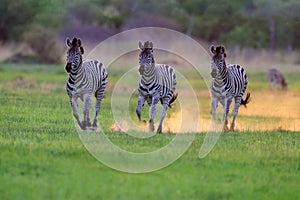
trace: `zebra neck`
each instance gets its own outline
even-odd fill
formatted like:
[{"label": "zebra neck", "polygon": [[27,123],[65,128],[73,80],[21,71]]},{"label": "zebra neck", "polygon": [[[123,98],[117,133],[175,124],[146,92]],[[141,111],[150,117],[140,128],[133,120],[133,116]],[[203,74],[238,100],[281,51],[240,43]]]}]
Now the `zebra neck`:
[{"label": "zebra neck", "polygon": [[143,84],[147,84],[145,85],[152,83],[156,80],[156,68],[154,63],[149,69],[150,70],[144,71],[146,72],[142,75],[141,79]]},{"label": "zebra neck", "polygon": [[81,74],[82,69],[83,71],[82,63],[82,59],[80,62],[76,67],[72,68],[72,71],[71,69],[70,75],[73,79],[74,81],[75,79],[78,74]]},{"label": "zebra neck", "polygon": [[227,82],[228,78],[229,80],[227,68],[225,63],[225,61],[221,71],[219,72],[215,79],[215,81],[219,83],[223,83]]}]

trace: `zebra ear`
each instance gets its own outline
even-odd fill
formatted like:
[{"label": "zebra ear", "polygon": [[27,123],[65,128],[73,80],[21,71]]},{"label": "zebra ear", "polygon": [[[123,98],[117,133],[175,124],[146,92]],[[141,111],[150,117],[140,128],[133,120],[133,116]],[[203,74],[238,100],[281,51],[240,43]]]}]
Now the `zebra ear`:
[{"label": "zebra ear", "polygon": [[77,46],[80,47],[81,45],[81,41],[78,37],[77,42]]},{"label": "zebra ear", "polygon": [[77,38],[75,38],[77,37],[73,38],[71,46],[74,47],[78,46],[77,45]]},{"label": "zebra ear", "polygon": [[142,50],[144,50],[144,47],[141,41],[139,41],[139,48]]},{"label": "zebra ear", "polygon": [[225,47],[223,46],[222,45],[220,49],[220,53],[226,54],[225,53]]},{"label": "zebra ear", "polygon": [[84,49],[81,45],[80,48],[81,54],[84,54]]},{"label": "zebra ear", "polygon": [[149,44],[150,49],[152,50],[153,48],[153,43],[151,41]]},{"label": "zebra ear", "polygon": [[67,36],[66,41],[66,45],[69,47],[73,46],[72,45],[69,38]]},{"label": "zebra ear", "polygon": [[212,44],[211,48],[211,52],[214,54],[216,54],[216,51],[214,46]]}]

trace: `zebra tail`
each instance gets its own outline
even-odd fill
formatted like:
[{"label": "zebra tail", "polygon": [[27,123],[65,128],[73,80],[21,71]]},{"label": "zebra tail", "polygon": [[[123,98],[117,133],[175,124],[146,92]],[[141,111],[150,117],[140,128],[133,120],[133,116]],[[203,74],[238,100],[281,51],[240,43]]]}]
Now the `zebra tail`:
[{"label": "zebra tail", "polygon": [[247,104],[251,101],[250,94],[251,93],[247,93],[246,98],[241,100],[241,105],[245,106],[245,108],[247,108]]},{"label": "zebra tail", "polygon": [[169,103],[168,107],[171,108],[172,108],[172,103],[177,99],[178,95],[177,91],[176,93],[173,93],[173,95]]}]

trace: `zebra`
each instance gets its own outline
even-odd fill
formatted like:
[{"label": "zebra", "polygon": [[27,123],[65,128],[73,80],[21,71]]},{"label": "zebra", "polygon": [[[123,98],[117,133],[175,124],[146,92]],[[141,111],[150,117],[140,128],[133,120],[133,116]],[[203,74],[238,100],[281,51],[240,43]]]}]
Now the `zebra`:
[{"label": "zebra", "polygon": [[222,105],[224,110],[223,121],[224,125],[223,127],[223,131],[229,131],[227,126],[228,122],[228,114],[233,97],[235,101],[234,107],[232,113],[232,120],[230,128],[231,131],[234,131],[235,124],[235,120],[237,116],[240,105],[246,106],[250,101],[250,93],[247,93],[246,98],[242,100],[242,97],[246,90],[248,82],[246,72],[241,66],[237,65],[227,64],[226,66],[225,59],[226,55],[224,46],[221,45],[216,47],[211,46],[211,51],[213,55],[211,69],[212,67],[211,75],[213,79],[211,87],[212,103],[211,113],[215,121],[216,117],[216,111],[219,101]]},{"label": "zebra", "polygon": [[[97,122],[98,114],[100,110],[100,106],[104,93],[106,87],[108,82],[108,74],[103,64],[96,60],[83,60],[81,55],[85,52],[81,44],[81,40],[78,38],[73,38],[72,43],[68,37],[66,40],[66,44],[68,48],[67,52],[65,69],[68,74],[68,79],[66,85],[66,90],[69,97],[73,112],[73,115],[81,129],[84,130],[91,125],[89,112],[92,105],[91,96],[93,93],[96,98],[95,109],[95,114],[92,126],[95,128],[97,127]],[[83,102],[83,120],[81,123],[78,113],[78,106],[77,99],[80,98]]]},{"label": "zebra", "polygon": [[150,108],[149,116],[150,114],[149,127],[150,131],[154,132],[154,118],[156,114],[156,104],[160,101],[162,105],[162,109],[160,115],[160,121],[157,130],[158,134],[162,132],[162,124],[164,119],[166,115],[167,110],[176,99],[179,93],[175,93],[176,87],[176,76],[173,68],[167,65],[163,64],[155,64],[153,52],[153,43],[148,41],[143,44],[139,40],[139,47],[141,51],[139,55],[139,69],[140,77],[138,91],[138,103],[136,109],[136,111],[139,121],[145,123],[141,116],[142,108],[146,100]]},{"label": "zebra", "polygon": [[267,74],[267,78],[269,85],[270,89],[273,90],[277,87],[276,86],[280,87],[283,91],[287,91],[287,84],[285,80],[283,75],[276,69],[269,69]]}]

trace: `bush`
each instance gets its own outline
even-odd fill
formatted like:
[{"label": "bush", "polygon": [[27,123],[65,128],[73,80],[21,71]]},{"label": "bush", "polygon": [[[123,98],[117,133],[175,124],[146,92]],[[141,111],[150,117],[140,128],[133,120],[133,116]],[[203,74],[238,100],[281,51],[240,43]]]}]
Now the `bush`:
[{"label": "bush", "polygon": [[238,45],[242,47],[262,48],[268,46],[268,35],[262,30],[258,28],[253,28],[253,26],[246,24],[244,25],[236,26],[234,29],[228,32],[222,33],[219,38],[219,41],[223,41],[222,42],[227,44],[230,46],[234,46]]},{"label": "bush", "polygon": [[39,63],[58,64],[62,61],[61,60],[63,52],[63,48],[58,42],[56,33],[52,30],[39,26],[35,26],[30,30],[24,33],[24,42],[28,44],[32,49]]}]

